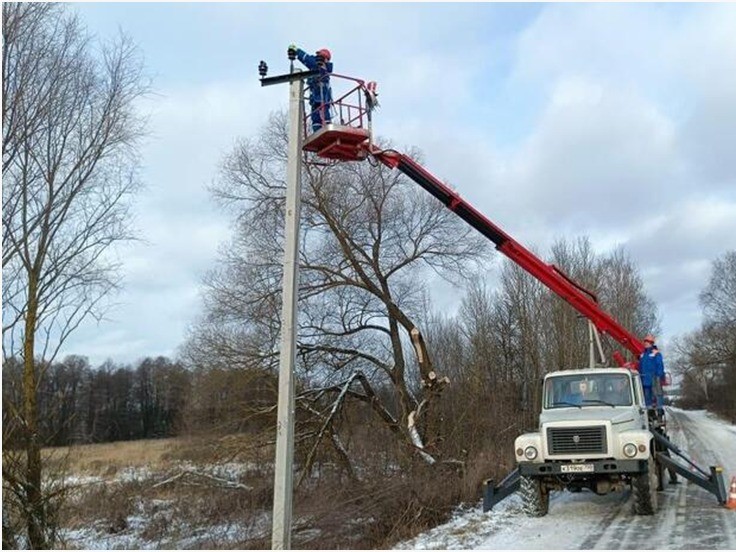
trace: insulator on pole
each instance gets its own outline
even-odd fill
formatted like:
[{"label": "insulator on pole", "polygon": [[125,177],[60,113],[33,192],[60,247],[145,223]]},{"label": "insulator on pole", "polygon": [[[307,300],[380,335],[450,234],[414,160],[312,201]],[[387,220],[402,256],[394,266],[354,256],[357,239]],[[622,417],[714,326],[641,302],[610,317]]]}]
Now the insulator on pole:
[{"label": "insulator on pole", "polygon": [[267,75],[268,71],[268,67],[265,61],[261,60],[258,66],[258,71],[261,78],[265,77]]}]

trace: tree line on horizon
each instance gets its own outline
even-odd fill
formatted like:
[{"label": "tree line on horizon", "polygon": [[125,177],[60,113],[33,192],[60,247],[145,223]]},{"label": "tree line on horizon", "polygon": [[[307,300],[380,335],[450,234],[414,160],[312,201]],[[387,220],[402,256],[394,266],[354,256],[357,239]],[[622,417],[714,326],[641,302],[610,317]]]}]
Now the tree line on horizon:
[{"label": "tree line on horizon", "polygon": [[[43,367],[44,377],[39,381],[38,396],[39,400],[40,438],[44,446],[50,447],[141,439],[160,438],[178,435],[182,428],[182,419],[189,396],[191,384],[191,372],[180,364],[165,357],[146,358],[134,365],[115,363],[109,360],[93,368],[85,357],[70,355],[60,361],[53,362]],[[3,420],[11,420],[10,413],[5,410],[22,400],[22,364],[14,357],[3,362]],[[11,438],[4,441],[4,446],[11,447],[21,444]],[[20,433],[12,431],[12,425],[3,428],[19,439],[23,439]]]}]

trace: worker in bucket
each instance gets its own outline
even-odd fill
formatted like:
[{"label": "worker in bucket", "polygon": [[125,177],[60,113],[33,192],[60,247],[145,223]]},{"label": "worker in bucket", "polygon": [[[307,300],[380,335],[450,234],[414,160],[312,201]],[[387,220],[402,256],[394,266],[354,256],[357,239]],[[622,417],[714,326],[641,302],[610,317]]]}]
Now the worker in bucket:
[{"label": "worker in bucket", "polygon": [[310,94],[309,99],[311,111],[312,130],[315,132],[322,128],[323,124],[329,124],[331,120],[330,108],[332,101],[332,96],[330,84],[330,74],[333,70],[333,64],[331,60],[331,52],[325,48],[320,49],[313,55],[308,54],[303,50],[292,43],[288,48],[290,58],[294,51],[297,58],[308,70],[318,70],[321,74],[306,79]]},{"label": "worker in bucket", "polygon": [[642,353],[639,360],[639,370],[647,406],[652,407],[657,406],[661,408],[662,404],[662,394],[661,387],[665,379],[665,373],[662,355],[655,344],[655,339],[653,335],[649,334],[643,338],[645,349]]}]

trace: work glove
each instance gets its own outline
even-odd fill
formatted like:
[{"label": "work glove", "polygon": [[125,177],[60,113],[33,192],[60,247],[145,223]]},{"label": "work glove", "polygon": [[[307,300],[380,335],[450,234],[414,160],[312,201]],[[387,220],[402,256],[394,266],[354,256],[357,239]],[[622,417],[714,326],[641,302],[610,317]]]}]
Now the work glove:
[{"label": "work glove", "polygon": [[294,44],[290,44],[287,49],[287,51],[291,51],[296,52],[297,48],[298,49],[296,45]]}]

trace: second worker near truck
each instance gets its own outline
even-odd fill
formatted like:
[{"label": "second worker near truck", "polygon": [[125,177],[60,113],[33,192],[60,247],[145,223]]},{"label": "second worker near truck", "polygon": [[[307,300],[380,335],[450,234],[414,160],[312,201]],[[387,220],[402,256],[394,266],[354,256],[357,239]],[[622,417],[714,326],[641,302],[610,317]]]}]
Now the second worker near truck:
[{"label": "second worker near truck", "polygon": [[665,382],[665,373],[662,355],[655,344],[655,339],[653,335],[647,334],[643,340],[645,347],[639,359],[639,370],[647,406],[652,407],[663,408],[662,386]]}]

